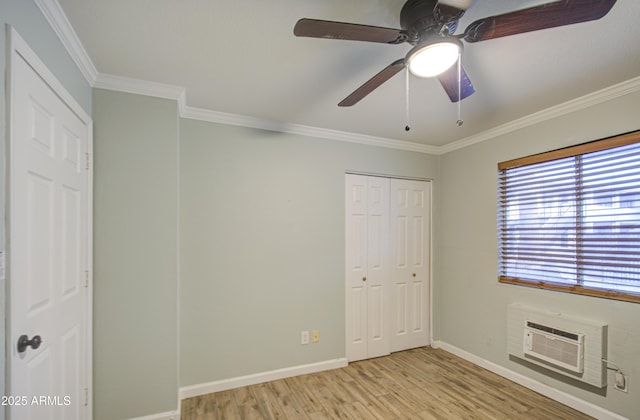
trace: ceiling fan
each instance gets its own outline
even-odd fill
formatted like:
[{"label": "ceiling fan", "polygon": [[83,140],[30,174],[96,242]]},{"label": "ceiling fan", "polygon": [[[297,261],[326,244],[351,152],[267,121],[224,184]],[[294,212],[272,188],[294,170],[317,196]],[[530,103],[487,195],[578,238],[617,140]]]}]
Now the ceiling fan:
[{"label": "ceiling fan", "polygon": [[294,27],[294,36],[322,38],[394,44],[409,43],[414,47],[402,58],[393,62],[362,85],[338,104],[342,107],[352,106],[399,72],[407,67],[411,73],[419,77],[437,77],[452,102],[457,102],[473,94],[475,90],[464,68],[455,65],[463,48],[462,41],[471,43],[528,32],[595,20],[605,16],[615,4],[617,0],[561,0],[474,21],[461,34],[455,35],[459,20],[474,0],[408,0],[400,11],[400,29],[304,18],[299,20]]}]

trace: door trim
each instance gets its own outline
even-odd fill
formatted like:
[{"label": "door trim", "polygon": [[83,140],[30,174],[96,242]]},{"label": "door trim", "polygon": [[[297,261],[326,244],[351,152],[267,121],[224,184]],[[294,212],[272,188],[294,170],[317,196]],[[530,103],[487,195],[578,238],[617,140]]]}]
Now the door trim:
[{"label": "door trim", "polygon": [[[93,378],[92,374],[93,368],[92,351],[93,325],[93,214],[93,122],[89,115],[48,68],[11,25],[6,25],[6,32],[8,48],[6,52],[7,64],[6,68],[7,76],[6,92],[7,100],[7,155],[6,180],[7,190],[5,207],[8,222],[6,236],[7,252],[10,256],[11,244],[10,230],[11,218],[10,209],[12,192],[10,176],[11,160],[11,144],[15,141],[12,123],[13,76],[16,60],[23,59],[45,82],[51,89],[84,124],[87,128],[87,172],[87,234],[86,241],[87,259],[86,263],[87,271],[87,277],[86,336],[86,383],[88,388],[86,398],[86,418],[91,420],[93,411],[92,404],[93,400],[92,389]],[[9,361],[13,350],[13,338],[11,328],[11,315],[10,306],[11,302],[7,301],[5,312],[8,329],[6,336],[6,360]],[[9,257],[7,259],[6,280],[8,287],[11,287],[11,269]],[[11,384],[10,362],[6,364],[7,385]]]}]

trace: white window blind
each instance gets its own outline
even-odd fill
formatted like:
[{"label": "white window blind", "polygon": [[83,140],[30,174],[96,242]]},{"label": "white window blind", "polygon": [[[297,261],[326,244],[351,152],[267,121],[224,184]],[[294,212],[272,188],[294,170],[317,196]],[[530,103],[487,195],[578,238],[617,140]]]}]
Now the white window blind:
[{"label": "white window blind", "polygon": [[640,131],[625,135],[499,164],[499,201],[498,205],[499,273],[501,282],[525,285],[636,302],[640,302]]}]

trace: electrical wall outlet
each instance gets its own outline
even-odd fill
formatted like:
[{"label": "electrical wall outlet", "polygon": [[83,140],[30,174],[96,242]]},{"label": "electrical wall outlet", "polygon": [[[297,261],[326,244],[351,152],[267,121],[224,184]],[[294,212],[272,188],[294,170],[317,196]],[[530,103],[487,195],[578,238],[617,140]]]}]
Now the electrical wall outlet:
[{"label": "electrical wall outlet", "polygon": [[301,334],[301,344],[304,345],[309,344],[309,331],[302,331]]},{"label": "electrical wall outlet", "polygon": [[319,330],[313,330],[312,333],[312,342],[315,343],[319,342],[320,340],[319,334]]},{"label": "electrical wall outlet", "polygon": [[614,384],[614,388],[620,391],[624,392],[628,392],[628,377],[621,372],[617,371],[614,376],[615,380]]}]

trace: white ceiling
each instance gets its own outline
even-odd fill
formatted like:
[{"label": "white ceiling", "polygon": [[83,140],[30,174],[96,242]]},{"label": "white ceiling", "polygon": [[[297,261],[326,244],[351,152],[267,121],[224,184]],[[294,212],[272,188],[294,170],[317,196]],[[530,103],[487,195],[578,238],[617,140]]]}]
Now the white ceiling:
[{"label": "white ceiling", "polygon": [[[450,102],[437,80],[410,77],[410,132],[405,132],[405,73],[401,72],[351,108],[338,108],[337,103],[388,64],[404,56],[411,46],[294,37],[293,28],[298,19],[304,17],[399,28],[399,16],[404,0],[93,0],[57,0],[99,73],[186,87],[186,104],[193,107],[261,119],[441,147],[548,108],[640,76],[640,0],[619,0],[608,15],[596,21],[465,45],[463,63],[477,92],[461,102],[462,127],[457,127],[457,105]],[[548,2],[544,0],[476,0],[460,22],[458,33],[476,19]]]}]

